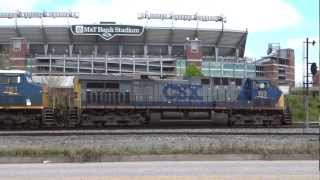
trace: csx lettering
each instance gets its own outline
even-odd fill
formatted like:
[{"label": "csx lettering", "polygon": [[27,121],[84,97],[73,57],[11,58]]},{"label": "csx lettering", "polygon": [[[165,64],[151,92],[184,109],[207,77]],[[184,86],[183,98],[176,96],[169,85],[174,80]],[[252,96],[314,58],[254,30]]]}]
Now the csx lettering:
[{"label": "csx lettering", "polygon": [[172,100],[201,100],[203,99],[202,96],[199,96],[197,91],[203,87],[201,85],[179,84],[167,84],[163,89],[163,94],[167,99]]}]

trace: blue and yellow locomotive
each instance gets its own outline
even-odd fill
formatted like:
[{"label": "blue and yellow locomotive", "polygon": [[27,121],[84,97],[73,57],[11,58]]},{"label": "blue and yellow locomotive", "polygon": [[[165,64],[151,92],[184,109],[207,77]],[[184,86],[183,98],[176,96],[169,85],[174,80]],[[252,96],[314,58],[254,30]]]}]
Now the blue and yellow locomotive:
[{"label": "blue and yellow locomotive", "polygon": [[192,114],[199,113],[206,113],[208,119],[212,119],[212,114],[217,113],[224,113],[228,115],[227,122],[230,125],[262,125],[266,126],[275,125],[290,124],[291,120],[285,106],[284,98],[282,92],[268,80],[258,79],[233,79],[211,78],[169,79],[153,79],[128,76],[106,75],[81,75],[75,78],[75,92],[77,96],[75,103],[78,110],[79,120],[79,124],[100,124],[105,126],[123,124],[139,124],[148,123],[153,114],[160,114],[160,117],[169,112],[174,112],[180,114],[182,119],[193,119]]},{"label": "blue and yellow locomotive", "polygon": [[72,92],[68,98],[69,102],[65,107],[52,107],[48,101],[52,98],[47,87],[33,82],[29,73],[21,70],[0,70],[0,127],[58,127],[99,126],[138,125],[147,123],[156,116],[165,119],[167,114],[174,114],[182,119],[193,119],[201,114],[205,114],[205,118],[214,120],[214,113],[227,113],[226,123],[230,125],[251,125],[258,126],[290,124],[291,118],[287,111],[285,101],[282,92],[268,80],[258,79],[232,79],[210,78],[205,77],[184,79],[151,79],[146,76],[102,75],[80,75],[75,77]]},{"label": "blue and yellow locomotive", "polygon": [[45,109],[48,105],[47,88],[33,82],[32,81],[31,76],[28,72],[21,70],[0,70],[0,124],[6,127],[21,127],[29,126],[38,127],[41,122],[43,109]]}]

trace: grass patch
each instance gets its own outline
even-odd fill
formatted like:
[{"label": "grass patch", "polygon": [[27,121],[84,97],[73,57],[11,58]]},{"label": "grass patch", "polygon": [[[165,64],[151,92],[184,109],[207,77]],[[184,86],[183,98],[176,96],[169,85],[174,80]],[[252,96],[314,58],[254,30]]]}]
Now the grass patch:
[{"label": "grass patch", "polygon": [[[287,96],[289,104],[289,105],[291,109],[293,118],[293,121],[304,121],[305,119],[304,100],[302,95],[289,95]],[[318,121],[318,118],[320,114],[320,102],[318,97],[309,96],[309,120],[312,121]]]},{"label": "grass patch", "polygon": [[173,146],[166,145],[158,146],[159,147],[153,146],[149,148],[130,147],[114,148],[113,147],[107,148],[82,148],[78,149],[68,148],[28,148],[6,149],[0,149],[0,157],[56,157],[54,156],[69,158],[71,161],[78,162],[99,161],[103,156],[120,156],[143,155],[161,155],[184,154],[258,154],[266,156],[274,154],[286,155],[295,154],[307,154],[312,155],[317,158],[318,154],[318,144],[314,142],[310,142],[305,144],[282,144],[278,145],[262,144],[255,143],[255,144],[229,144],[222,142],[218,145],[210,144],[209,145],[195,146],[190,145],[183,147],[178,148]]}]

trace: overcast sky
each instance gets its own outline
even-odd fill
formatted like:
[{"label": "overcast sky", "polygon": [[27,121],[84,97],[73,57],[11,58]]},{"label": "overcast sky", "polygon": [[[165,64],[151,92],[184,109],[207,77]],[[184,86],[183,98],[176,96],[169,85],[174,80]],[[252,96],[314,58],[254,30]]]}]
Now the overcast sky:
[{"label": "overcast sky", "polygon": [[[69,20],[69,24],[86,23],[98,23],[101,21],[113,21],[123,24],[145,24],[145,21],[137,20],[137,14],[146,11],[159,13],[193,14],[197,13],[201,15],[223,15],[227,17],[226,29],[240,30],[244,30],[248,29],[248,36],[245,56],[256,58],[266,55],[268,43],[280,43],[282,48],[291,48],[295,49],[296,61],[296,76],[297,84],[301,84],[302,80],[302,44],[306,37],[317,41],[317,45],[310,48],[310,54],[311,60],[319,62],[319,0],[219,0],[126,0],[27,0],[0,0],[0,11],[4,12],[17,10],[34,11],[51,10],[59,11],[70,10],[80,12],[80,18],[75,20]],[[43,24],[66,24],[68,20],[62,19],[46,19]],[[170,22],[153,20],[146,23],[149,25],[160,26],[170,26]],[[208,23],[200,23],[200,28],[220,28],[220,24],[213,22]],[[174,26],[185,27],[195,27],[196,23],[184,22],[176,22]],[[19,20],[18,24],[40,24],[40,20]],[[13,24],[13,20],[0,19],[0,25],[9,24]]]}]

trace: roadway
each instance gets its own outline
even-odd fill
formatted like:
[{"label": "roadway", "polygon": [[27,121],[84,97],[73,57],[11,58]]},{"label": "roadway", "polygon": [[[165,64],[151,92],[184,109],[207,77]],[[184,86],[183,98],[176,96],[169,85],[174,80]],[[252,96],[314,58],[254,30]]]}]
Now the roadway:
[{"label": "roadway", "polygon": [[0,164],[0,179],[104,179],[109,176],[109,179],[174,179],[178,177],[178,179],[193,179],[197,176],[202,176],[202,179],[260,179],[319,179],[318,161],[147,161],[143,162],[114,162],[92,163],[54,163],[32,164]]}]

